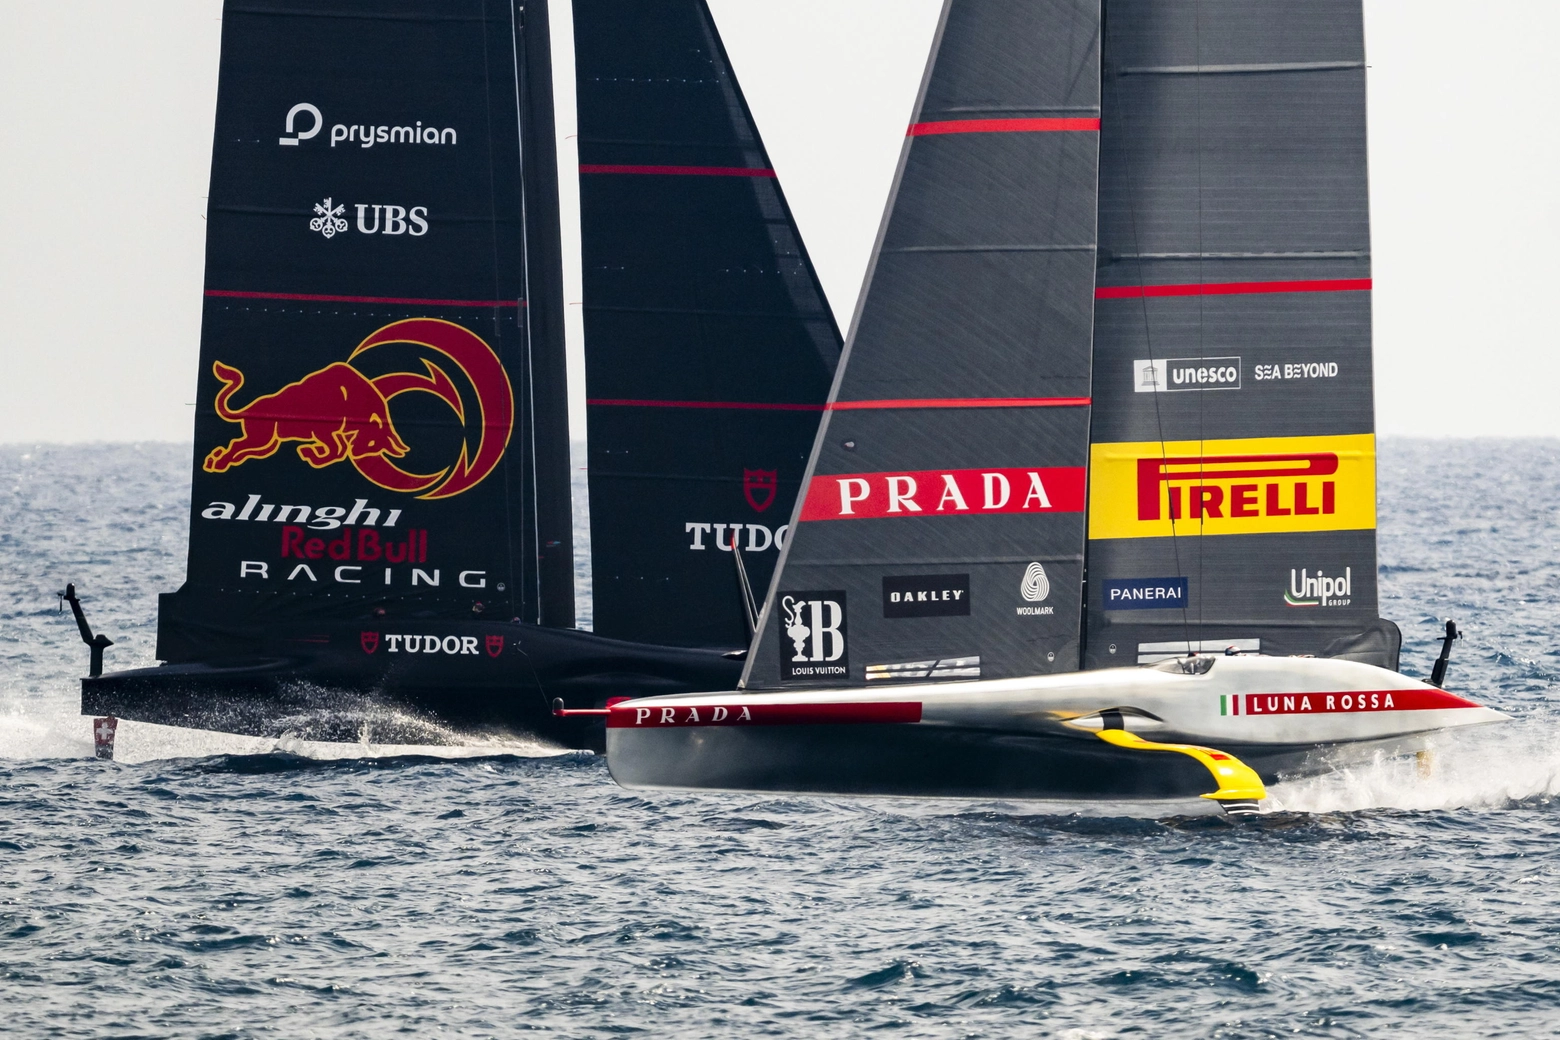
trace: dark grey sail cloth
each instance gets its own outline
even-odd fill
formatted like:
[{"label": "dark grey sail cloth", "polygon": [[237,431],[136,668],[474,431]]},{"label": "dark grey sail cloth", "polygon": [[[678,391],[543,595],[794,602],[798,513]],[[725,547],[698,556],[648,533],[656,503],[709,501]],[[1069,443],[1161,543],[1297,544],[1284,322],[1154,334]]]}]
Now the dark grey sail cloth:
[{"label": "dark grey sail cloth", "polygon": [[998,677],[1073,670],[1078,667],[1094,256],[1098,110],[1099,7],[1095,0],[949,0],[943,11],[858,310],[808,469],[806,491],[769,593],[744,679],[747,687],[889,683],[899,679]]},{"label": "dark grey sail cloth", "polygon": [[1282,4],[1219,0],[1167,4],[1153,0],[1107,0],[1105,18],[1098,300],[1096,306],[1086,667],[1103,667],[1232,645],[1268,653],[1343,656],[1395,668],[1400,637],[1394,625],[1377,619],[1370,275],[1363,33],[1361,0],[1312,0]]},{"label": "dark grey sail cloth", "polygon": [[731,547],[735,539],[758,594],[768,586],[839,355],[840,336],[704,0],[575,0],[594,632],[616,638],[677,645],[741,647],[750,637]]},{"label": "dark grey sail cloth", "polygon": [[295,623],[303,630],[328,619],[490,618],[572,626],[573,615],[560,252],[546,0],[314,0],[229,0],[225,7],[210,199],[187,583],[160,601],[158,657],[173,663],[239,653]]}]

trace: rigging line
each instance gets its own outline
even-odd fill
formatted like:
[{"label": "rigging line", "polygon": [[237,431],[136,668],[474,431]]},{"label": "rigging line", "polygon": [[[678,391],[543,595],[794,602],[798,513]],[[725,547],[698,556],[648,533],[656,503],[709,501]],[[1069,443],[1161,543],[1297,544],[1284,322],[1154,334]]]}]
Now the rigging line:
[{"label": "rigging line", "polygon": [[[1156,360],[1148,309],[1144,263],[1140,258],[1135,264],[1140,292],[1138,297],[1146,345],[1151,367]],[[1132,179],[1133,166],[1128,163],[1123,166],[1128,172],[1128,181],[1125,193],[1128,203],[1134,251],[1141,254],[1137,201],[1137,188]],[[1102,47],[1102,80],[1111,85],[1111,96],[1115,103],[1118,119],[1115,125],[1122,130],[1126,128],[1126,106],[1122,103],[1118,77],[1104,77],[1104,47]],[[1166,440],[1159,392],[1157,385],[1152,395],[1162,466],[1167,462]],[[1179,550],[1179,538],[1176,518],[1172,517],[1170,538],[1176,574],[1180,576],[1183,572]],[[1180,609],[1182,616],[1183,636],[1189,651],[1191,646],[1189,606],[1184,603]],[[1111,38],[1111,23],[1108,16],[1105,20],[1104,42],[1107,46]],[[1103,169],[1105,136],[1102,131],[1101,140],[1101,163]],[[1199,597],[1203,592],[1199,581]],[[1159,378],[1156,369],[1155,380]]]},{"label": "rigging line", "polygon": [[[533,622],[540,624],[542,620],[542,590],[540,556],[541,545],[535,397],[531,308],[525,313],[522,343],[527,403],[528,451],[521,457],[529,463],[530,503],[530,546],[522,536],[521,566],[530,568],[529,578],[524,571],[521,578],[532,590],[534,606]],[[529,69],[522,44],[525,39],[524,4],[510,0],[511,41],[514,66],[521,223],[521,250],[523,265],[523,291],[528,303],[532,297],[530,288],[532,259],[529,250],[525,133],[528,125],[524,108],[530,97],[524,86]],[[521,476],[522,483],[526,482],[527,474],[523,468]],[[527,511],[523,503],[522,516]]]},{"label": "rigging line", "polygon": [[[1196,0],[1194,11],[1194,39],[1198,71],[1194,75],[1196,95],[1194,142],[1197,168],[1197,250],[1199,254],[1205,252],[1204,237],[1204,182],[1203,161],[1204,141],[1202,117],[1203,85],[1202,20],[1203,0]],[[1198,502],[1202,503],[1201,482],[1206,471],[1206,394],[1198,392],[1199,483]],[[1204,572],[1205,544],[1200,537],[1197,551],[1198,587],[1197,628],[1199,643],[1204,639]],[[1199,360],[1206,360],[1206,293],[1199,291],[1198,303]],[[1206,264],[1198,262],[1198,286],[1206,285]],[[1198,524],[1200,536],[1205,535],[1206,513],[1199,509]]]}]

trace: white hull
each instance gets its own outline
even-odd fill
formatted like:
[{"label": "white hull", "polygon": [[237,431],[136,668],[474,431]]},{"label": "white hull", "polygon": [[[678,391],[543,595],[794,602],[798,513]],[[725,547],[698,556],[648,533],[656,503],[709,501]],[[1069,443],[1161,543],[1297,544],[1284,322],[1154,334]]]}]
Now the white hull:
[{"label": "white hull", "polygon": [[[1395,672],[1343,660],[1234,656],[1181,659],[1159,665],[1012,679],[824,690],[711,693],[638,699],[613,704],[607,719],[607,758],[615,780],[626,786],[994,797],[1176,798],[1213,788],[1206,767],[1156,744],[1184,744],[1234,755],[1264,777],[1322,771],[1347,748],[1412,750],[1425,733],[1504,720],[1507,716]],[[1141,737],[1134,748],[1099,739],[1109,729]]]}]

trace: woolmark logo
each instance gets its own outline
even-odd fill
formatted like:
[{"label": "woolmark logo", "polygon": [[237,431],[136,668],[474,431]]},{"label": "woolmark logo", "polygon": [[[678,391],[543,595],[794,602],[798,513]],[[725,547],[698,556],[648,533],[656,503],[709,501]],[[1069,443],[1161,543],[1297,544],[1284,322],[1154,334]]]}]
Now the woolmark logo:
[{"label": "woolmark logo", "polygon": [[1242,358],[1236,356],[1226,357],[1186,359],[1134,359],[1134,392],[1145,393],[1221,389],[1240,389],[1242,381]]},{"label": "woolmark logo", "polygon": [[[426,125],[420,119],[410,125],[334,124],[329,135],[330,147],[334,148],[339,144],[355,144],[362,149],[373,148],[376,144],[455,145],[459,142],[455,128]],[[293,147],[318,136],[326,123],[320,109],[311,103],[302,102],[290,107],[284,121],[284,135],[279,138],[279,145]]]},{"label": "woolmark logo", "polygon": [[782,625],[780,633],[781,675],[784,680],[805,680],[848,677],[846,614],[845,610],[846,594],[841,589],[815,592],[781,592],[779,603],[782,613]]},{"label": "woolmark logo", "polygon": [[[1032,561],[1027,567],[1020,583],[1020,594],[1027,603],[1034,604],[1042,603],[1048,596],[1051,588],[1049,579],[1042,564]],[[1015,613],[1022,616],[1041,616],[1054,614],[1054,606],[1018,606]]]}]

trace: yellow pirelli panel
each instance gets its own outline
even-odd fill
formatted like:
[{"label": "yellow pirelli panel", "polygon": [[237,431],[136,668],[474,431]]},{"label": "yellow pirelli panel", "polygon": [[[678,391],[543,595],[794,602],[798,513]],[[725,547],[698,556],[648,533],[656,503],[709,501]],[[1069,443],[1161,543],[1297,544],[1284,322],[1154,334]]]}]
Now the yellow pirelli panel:
[{"label": "yellow pirelli panel", "polygon": [[1169,442],[1099,443],[1091,445],[1089,538],[1102,539],[1375,529],[1376,524],[1375,453],[1373,434]]}]

